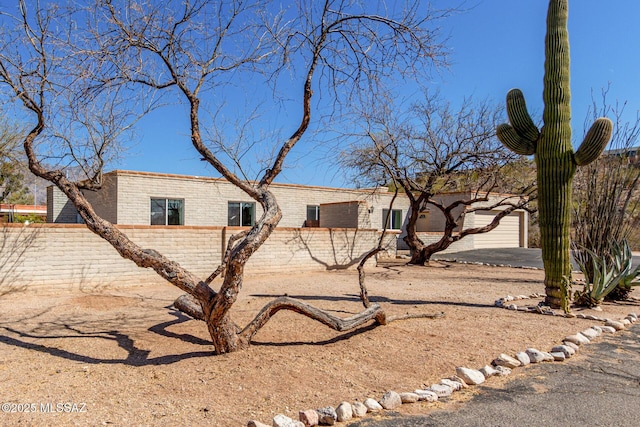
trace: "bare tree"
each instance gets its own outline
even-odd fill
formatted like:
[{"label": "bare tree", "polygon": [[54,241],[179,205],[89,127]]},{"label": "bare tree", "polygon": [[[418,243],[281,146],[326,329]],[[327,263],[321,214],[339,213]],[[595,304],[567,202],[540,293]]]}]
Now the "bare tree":
[{"label": "bare tree", "polygon": [[[578,169],[574,178],[572,228],[572,255],[585,266],[587,280],[594,281],[592,253],[612,264],[616,245],[621,245],[623,240],[630,240],[637,245],[633,238],[640,224],[640,165],[632,163],[630,153],[638,151],[638,142],[640,135],[640,114],[629,121],[624,120],[627,103],[613,103],[607,102],[607,89],[602,92],[601,102],[594,100],[585,122],[604,116],[611,117],[614,125],[609,149],[598,159],[586,166]],[[623,288],[616,288],[607,296],[612,299],[625,299],[630,291]]]},{"label": "bare tree", "polygon": [[[504,149],[495,137],[495,126],[503,112],[487,102],[476,103],[467,98],[457,110],[437,95],[426,94],[424,102],[415,105],[402,116],[396,112],[392,103],[379,104],[375,111],[366,111],[361,115],[367,127],[360,141],[343,153],[343,164],[365,179],[375,182],[385,179],[402,189],[411,204],[405,225],[406,234],[403,238],[413,253],[409,264],[425,265],[435,253],[443,251],[455,242],[469,235],[489,232],[497,227],[502,219],[517,209],[524,209],[535,196],[533,179],[513,172],[518,162],[508,150]],[[419,217],[430,206],[445,217],[442,237],[436,243],[426,244],[420,238],[417,226]],[[465,215],[473,212],[499,210],[491,222],[483,227],[464,228]],[[446,192],[457,192],[458,197],[453,199],[442,197]],[[491,192],[512,193],[496,198]]]},{"label": "bare tree", "polygon": [[29,191],[25,184],[24,167],[24,156],[20,145],[22,140],[23,133],[19,127],[12,123],[4,116],[0,118],[0,202],[4,203],[19,204],[33,203],[34,197]]},{"label": "bare tree", "polygon": [[[433,14],[422,1],[411,1],[401,7],[396,3],[332,0],[321,1],[304,0],[285,10],[267,1],[224,1],[202,0],[137,1],[97,0],[86,8],[42,0],[29,9],[30,2],[20,0],[18,13],[3,16],[0,52],[0,82],[5,100],[18,102],[36,121],[23,142],[32,172],[56,185],[72,201],[88,228],[111,244],[120,255],[145,268],[149,268],[186,293],[174,305],[206,323],[217,353],[231,352],[248,346],[255,333],[279,310],[293,310],[342,332],[374,319],[385,324],[384,311],[377,304],[345,320],[292,298],[280,298],[268,303],[244,329],[235,324],[229,312],[242,287],[245,263],[269,236],[283,215],[269,186],[282,170],[287,155],[306,133],[312,120],[312,98],[314,91],[337,105],[364,90],[371,91],[389,78],[404,73],[419,73],[443,60],[443,49],[436,41],[435,19],[447,13]],[[121,144],[138,119],[152,109],[162,107],[166,99],[181,102],[188,108],[190,142],[204,161],[261,205],[264,213],[251,228],[231,237],[223,263],[207,278],[200,278],[151,248],[140,248],[115,226],[97,215],[82,192],[100,187],[103,167],[121,155]],[[288,81],[298,87],[297,108],[299,122],[288,138],[272,143],[274,156],[255,182],[248,182],[234,171],[242,164],[237,145],[253,146],[251,141],[206,140],[220,132],[203,132],[203,126],[214,130],[216,114],[226,87],[237,78],[255,84]],[[65,176],[65,167],[76,165],[82,166],[86,179],[73,181]],[[222,277],[219,289],[214,291],[213,280]]]}]

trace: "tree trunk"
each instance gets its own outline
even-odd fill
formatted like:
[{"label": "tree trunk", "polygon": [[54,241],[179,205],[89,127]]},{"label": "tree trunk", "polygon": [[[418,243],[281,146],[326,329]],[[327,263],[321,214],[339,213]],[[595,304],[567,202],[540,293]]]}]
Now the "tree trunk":
[{"label": "tree trunk", "polygon": [[237,325],[232,321],[228,315],[224,315],[220,320],[210,316],[206,321],[208,330],[211,337],[216,354],[223,354],[237,351],[248,347],[249,343],[239,338]]}]

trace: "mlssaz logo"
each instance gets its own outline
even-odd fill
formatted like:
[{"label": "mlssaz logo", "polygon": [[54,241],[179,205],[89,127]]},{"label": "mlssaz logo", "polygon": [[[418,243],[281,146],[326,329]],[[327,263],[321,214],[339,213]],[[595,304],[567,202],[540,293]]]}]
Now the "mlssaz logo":
[{"label": "mlssaz logo", "polygon": [[75,403],[68,402],[64,403],[40,403],[40,412],[45,413],[55,412],[74,413],[78,413],[87,412],[86,403]]}]

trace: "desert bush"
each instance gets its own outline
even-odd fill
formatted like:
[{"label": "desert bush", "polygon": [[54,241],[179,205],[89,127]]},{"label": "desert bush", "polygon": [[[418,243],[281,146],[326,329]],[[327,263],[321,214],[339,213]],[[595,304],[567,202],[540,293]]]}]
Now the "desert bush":
[{"label": "desert bush", "polygon": [[640,131],[640,118],[636,117],[635,122],[626,122],[622,119],[625,105],[607,106],[603,101],[604,106],[599,109],[593,108],[593,116],[607,115],[614,118],[614,130],[611,146],[600,159],[585,167],[578,169],[574,182],[573,213],[573,255],[577,262],[584,267],[587,280],[593,282],[595,273],[594,266],[598,264],[592,259],[594,254],[605,259],[611,264],[614,260],[613,255],[621,242],[637,238],[637,229],[640,223],[640,164],[630,162],[630,156],[637,144]]}]

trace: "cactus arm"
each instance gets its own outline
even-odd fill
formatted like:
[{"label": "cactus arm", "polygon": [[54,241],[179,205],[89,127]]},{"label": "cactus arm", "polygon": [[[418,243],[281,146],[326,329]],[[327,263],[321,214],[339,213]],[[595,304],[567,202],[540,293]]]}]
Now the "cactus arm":
[{"label": "cactus arm", "polygon": [[587,133],[584,140],[577,151],[574,154],[574,161],[578,167],[589,164],[600,156],[611,137],[613,128],[612,122],[607,118],[601,117],[595,121]]},{"label": "cactus arm", "polygon": [[539,138],[540,133],[527,111],[526,104],[523,93],[518,89],[513,89],[508,92],[506,101],[507,103],[507,112],[511,125],[519,136],[533,143]]},{"label": "cactus arm", "polygon": [[520,136],[512,126],[508,124],[502,124],[497,127],[496,132],[498,139],[509,149],[515,153],[521,155],[531,155],[535,153],[535,143]]}]

